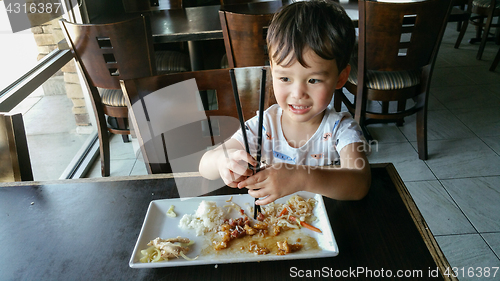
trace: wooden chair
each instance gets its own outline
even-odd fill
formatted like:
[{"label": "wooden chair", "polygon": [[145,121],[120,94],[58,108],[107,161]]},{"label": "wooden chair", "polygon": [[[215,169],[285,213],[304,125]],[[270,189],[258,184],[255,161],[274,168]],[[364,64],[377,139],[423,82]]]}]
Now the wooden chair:
[{"label": "wooden chair", "polygon": [[457,31],[460,32],[462,28],[463,23],[469,20],[471,15],[471,14],[467,9],[467,5],[469,1],[470,0],[453,0],[452,9],[448,18],[448,22],[456,22],[457,24]]},{"label": "wooden chair", "polygon": [[[430,0],[421,2],[403,3],[389,3],[369,1],[359,1],[359,43],[357,56],[353,56],[351,60],[351,72],[345,88],[356,97],[353,105],[340,88],[335,93],[334,106],[338,112],[341,108],[341,103],[344,102],[364,131],[368,138],[371,138],[365,126],[371,123],[380,122],[391,122],[396,121],[401,126],[405,116],[417,113],[417,135],[419,159],[427,159],[427,100],[434,64],[446,25],[451,6],[451,0]],[[382,107],[380,112],[371,111],[367,110],[367,101],[376,101],[381,103]],[[397,109],[389,111],[389,105],[390,101],[397,102]],[[407,100],[413,100],[414,104],[409,108],[405,107]]]},{"label": "wooden chair", "polygon": [[[496,40],[497,44],[500,44],[500,23],[493,23],[495,17],[500,17],[500,0],[469,0],[467,7],[467,12],[472,14],[469,21],[465,21],[455,44],[455,48],[459,48],[468,26],[468,22],[476,26],[476,37],[469,40],[470,43],[480,42],[480,44],[476,58],[480,61],[487,41],[492,40]],[[490,29],[493,27],[497,28],[496,35],[495,37],[490,37]]]},{"label": "wooden chair", "polygon": [[[127,122],[128,110],[120,86],[120,79],[127,79],[155,75],[159,72],[165,73],[189,70],[189,59],[178,55],[173,63],[171,53],[167,52],[154,52],[150,24],[147,16],[140,17],[122,22],[106,24],[78,24],[70,23],[64,20],[60,21],[61,27],[79,68],[85,79],[91,98],[93,108],[96,119],[100,144],[101,166],[102,176],[109,176],[110,172],[109,132],[122,135],[124,141],[128,141],[129,130]],[[117,127],[108,127],[105,118],[106,114],[109,120],[116,120]]]},{"label": "wooden chair", "polygon": [[33,177],[27,141],[24,126],[22,115],[20,113],[11,115],[4,113],[0,113],[0,182],[23,181],[33,181]]},{"label": "wooden chair", "polygon": [[220,9],[219,13],[223,34],[228,66],[230,68],[238,67],[257,66],[269,65],[269,60],[267,52],[267,46],[266,42],[267,28],[274,14],[247,14]]},{"label": "wooden chair", "polygon": [[[228,69],[216,69],[156,76],[122,81],[122,86],[131,114],[131,120],[140,145],[141,151],[149,174],[179,172],[197,172],[200,159],[207,148],[221,143],[227,139],[240,128]],[[235,68],[241,104],[243,109],[243,114],[246,120],[256,115],[259,105],[260,80],[262,67]],[[216,99],[208,110],[204,110],[201,105],[200,94],[207,94],[211,92]],[[266,94],[266,105],[273,101],[268,98],[272,95],[271,75],[268,68],[267,73]]]}]

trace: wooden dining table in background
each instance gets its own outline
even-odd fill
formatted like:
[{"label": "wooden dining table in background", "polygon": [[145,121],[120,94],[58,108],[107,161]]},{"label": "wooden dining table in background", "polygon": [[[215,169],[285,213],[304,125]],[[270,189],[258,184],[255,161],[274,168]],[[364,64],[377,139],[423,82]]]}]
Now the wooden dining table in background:
[{"label": "wooden dining table in background", "polygon": [[[296,1],[290,0],[278,0],[276,1],[268,1],[247,3],[243,4],[222,5],[213,5],[193,7],[189,7],[181,9],[157,10],[146,12],[150,18],[154,43],[157,44],[179,42],[187,42],[189,48],[193,70],[200,70],[204,68],[196,62],[201,61],[200,56],[202,46],[198,43],[201,41],[223,39],[223,35],[219,17],[219,10],[222,8],[231,11],[243,13],[271,14],[279,10],[283,6]],[[95,18],[91,19],[91,23],[103,23],[114,22],[139,16],[142,13],[122,13],[120,14],[104,14]],[[356,25],[358,18],[358,1],[339,1]]]},{"label": "wooden dining table in background", "polygon": [[[372,164],[372,184],[368,195],[360,201],[340,201],[324,198],[325,206],[339,250],[337,257],[255,262],[161,268],[135,269],[129,267],[129,261],[151,200],[178,198],[179,194],[176,184],[200,186],[203,180],[197,173],[171,175],[165,174],[129,177],[117,177],[46,182],[24,182],[0,183],[0,272],[2,280],[234,280],[282,280],[314,273],[324,277],[335,277],[343,279],[371,279],[375,276],[393,276],[385,279],[399,279],[397,275],[403,275],[405,280],[457,280],[452,276],[440,275],[438,269],[445,273],[449,265],[403,182],[392,164]],[[237,193],[246,191],[223,187],[205,195],[216,195]]]},{"label": "wooden dining table in background", "polygon": [[[274,13],[282,7],[296,1],[290,0],[279,0],[277,1],[253,2],[254,3],[223,5],[225,6],[216,5],[195,7],[173,10],[168,10],[154,11],[150,12],[152,29],[155,43],[208,40],[219,39],[223,39],[222,29],[220,23],[218,11],[222,8],[234,12],[254,14],[269,14]],[[358,16],[358,6],[357,1],[340,1],[341,4],[353,21],[357,22]]]}]

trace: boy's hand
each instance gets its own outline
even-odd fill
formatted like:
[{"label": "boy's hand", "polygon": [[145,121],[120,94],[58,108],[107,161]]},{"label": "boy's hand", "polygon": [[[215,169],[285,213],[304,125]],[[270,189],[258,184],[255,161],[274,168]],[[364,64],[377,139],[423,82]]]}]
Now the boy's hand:
[{"label": "boy's hand", "polygon": [[221,177],[225,184],[231,187],[237,187],[238,183],[245,179],[253,174],[252,170],[248,168],[248,164],[255,166],[257,165],[257,161],[250,155],[243,150],[236,149],[226,150],[227,154],[220,159],[218,165],[219,173]]},{"label": "boy's hand", "polygon": [[255,198],[263,198],[256,201],[256,205],[265,205],[275,201],[277,199],[301,190],[302,183],[300,179],[302,174],[302,169],[297,166],[292,167],[287,167],[283,163],[279,164],[275,164],[265,168],[254,175],[249,177],[238,184],[238,188],[247,188],[250,195]]}]

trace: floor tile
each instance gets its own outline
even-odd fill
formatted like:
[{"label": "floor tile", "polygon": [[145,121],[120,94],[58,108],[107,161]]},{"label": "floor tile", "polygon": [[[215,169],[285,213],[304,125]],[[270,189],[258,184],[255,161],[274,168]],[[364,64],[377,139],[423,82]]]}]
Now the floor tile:
[{"label": "floor tile", "polygon": [[438,100],[433,94],[435,91],[435,89],[442,89],[440,88],[431,88],[429,93],[428,100],[428,105],[427,109],[430,110],[439,110],[446,109],[445,105]]},{"label": "floor tile", "polygon": [[495,177],[485,177],[444,180],[441,181],[445,188],[476,229],[480,232],[500,232],[500,176]]},{"label": "floor tile", "polygon": [[[495,82],[497,83],[489,84],[484,86],[485,89],[492,92],[498,96],[499,98],[500,96],[500,82]],[[500,72],[500,67],[497,67],[496,72]]]},{"label": "floor tile", "polygon": [[393,163],[401,177],[404,181],[427,180],[435,180],[435,177],[426,165],[424,161],[420,160],[416,151],[408,142],[404,143],[380,143],[372,146],[372,154],[368,157],[369,163]]},{"label": "floor tile", "polygon": [[496,256],[500,258],[500,232],[496,232],[494,233],[482,233],[481,235],[486,242],[494,252],[496,255]]},{"label": "floor tile", "polygon": [[475,84],[474,80],[473,80],[457,68],[440,68],[436,67],[434,70],[433,75],[431,82],[431,87],[445,87],[466,85]]},{"label": "floor tile", "polygon": [[[471,137],[475,137],[475,134],[466,126],[453,114],[448,110],[434,110],[428,111],[427,130],[427,137],[429,141],[433,140],[454,139]],[[416,130],[417,123],[416,122],[416,114],[405,118],[405,125],[399,128],[409,141],[417,141]]]},{"label": "floor tile", "polygon": [[[441,49],[436,60],[435,69],[440,68],[451,68],[459,66],[473,66],[484,65],[484,62],[476,60],[477,48],[473,45],[463,45],[458,49],[454,49],[453,44],[444,44],[448,46],[446,49],[442,48]],[[434,78],[431,80],[435,80]]]},{"label": "floor tile", "polygon": [[403,134],[395,124],[373,124],[366,127],[371,134],[374,141],[386,143],[402,142],[406,142],[408,141]]},{"label": "floor tile", "polygon": [[488,146],[489,147],[493,150],[499,155],[500,155],[500,138],[498,137],[481,137],[481,138]]},{"label": "floor tile", "polygon": [[486,52],[483,56],[484,65],[472,66],[458,68],[459,72],[460,71],[469,78],[473,80],[477,84],[488,84],[500,80],[500,72],[482,71],[489,68],[493,59],[493,56],[491,56],[491,60]]},{"label": "floor tile", "polygon": [[[459,281],[474,280],[482,280],[484,279],[479,279],[479,271],[487,267],[491,268],[500,266],[500,260],[498,259],[479,234],[467,234],[463,235],[439,236],[436,239],[452,268],[456,267]],[[499,272],[497,272],[497,276],[494,278],[486,278],[485,280],[497,280]],[[470,278],[468,272],[469,268],[472,268],[470,272],[471,276]]]},{"label": "floor tile", "polygon": [[435,180],[436,181],[428,181],[408,182],[406,185],[429,227],[433,234],[434,235],[461,234],[468,233],[477,233],[465,216],[442,186],[439,181]]},{"label": "floor tile", "polygon": [[448,109],[475,108],[481,109],[485,107],[500,107],[500,95],[498,95],[494,92],[477,85],[466,85],[464,86],[458,86],[438,88],[432,89],[432,95]]},{"label": "floor tile", "polygon": [[451,110],[453,114],[454,114],[469,128],[477,135],[481,137],[488,136],[500,136],[500,112],[499,107],[490,107],[488,108],[484,108],[479,111],[476,109],[461,109]]},{"label": "floor tile", "polygon": [[112,135],[111,139],[110,140],[110,157],[112,160],[135,159],[136,159],[135,154],[134,156],[133,146],[132,142],[123,142],[122,136],[120,135]]},{"label": "floor tile", "polygon": [[141,159],[137,159],[136,162],[135,162],[131,172],[130,175],[146,175],[148,174],[146,166],[143,160]]},{"label": "floor tile", "polygon": [[[444,140],[428,141],[428,149],[429,157],[426,163],[438,179],[448,179],[468,177],[487,176],[498,175],[500,164],[500,157],[482,141],[478,138],[463,138],[465,139]],[[417,143],[412,143],[415,147]]]}]

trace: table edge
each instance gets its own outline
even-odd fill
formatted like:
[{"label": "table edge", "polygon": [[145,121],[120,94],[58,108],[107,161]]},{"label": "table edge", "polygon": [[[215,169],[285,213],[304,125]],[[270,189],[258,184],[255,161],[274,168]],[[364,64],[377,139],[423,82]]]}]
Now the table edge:
[{"label": "table edge", "polygon": [[193,177],[199,177],[201,176],[199,172],[184,172],[182,173],[177,173],[155,174],[142,175],[124,176],[115,176],[95,178],[64,179],[57,180],[39,181],[29,181],[7,182],[0,182],[0,187],[28,186],[38,186],[52,184],[84,183],[103,182],[118,181],[137,180],[160,179],[178,178]]}]

